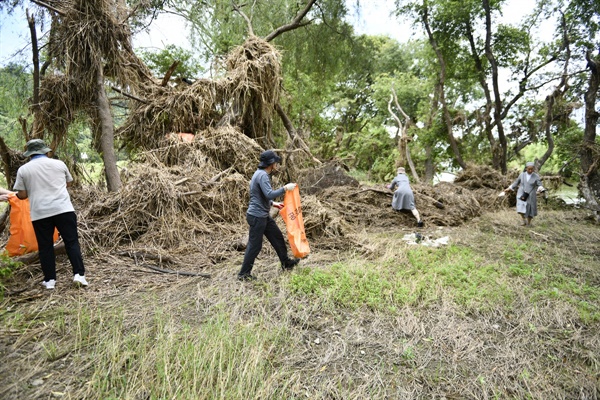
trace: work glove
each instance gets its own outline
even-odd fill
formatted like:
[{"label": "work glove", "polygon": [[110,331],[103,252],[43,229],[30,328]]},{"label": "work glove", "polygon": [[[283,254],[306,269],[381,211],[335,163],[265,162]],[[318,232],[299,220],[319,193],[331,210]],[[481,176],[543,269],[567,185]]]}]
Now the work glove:
[{"label": "work glove", "polygon": [[280,202],[272,202],[272,207],[274,207],[278,209],[282,209],[284,205],[284,203]]},{"label": "work glove", "polygon": [[285,191],[289,191],[294,190],[294,188],[298,185],[295,183],[289,183],[285,185],[284,186]]},{"label": "work glove", "polygon": [[543,186],[539,186],[537,189],[538,194],[540,192],[545,192],[546,190]]}]

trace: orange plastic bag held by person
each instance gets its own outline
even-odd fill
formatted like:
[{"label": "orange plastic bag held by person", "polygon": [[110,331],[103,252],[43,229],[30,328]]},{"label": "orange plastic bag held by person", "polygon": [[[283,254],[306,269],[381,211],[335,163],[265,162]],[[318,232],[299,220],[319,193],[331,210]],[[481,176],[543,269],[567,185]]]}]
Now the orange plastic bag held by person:
[{"label": "orange plastic bag held by person", "polygon": [[[9,256],[17,256],[36,251],[38,250],[38,246],[34,230],[30,216],[30,207],[28,199],[22,200],[13,195],[8,198],[9,203],[11,208],[10,213],[10,236],[6,246],[6,250]],[[54,239],[56,241],[59,233],[55,230]]]},{"label": "orange plastic bag held by person", "polygon": [[298,185],[291,191],[286,191],[284,198],[284,207],[279,211],[286,225],[288,239],[293,255],[298,258],[305,258],[310,252],[310,248],[305,233],[302,211]]}]

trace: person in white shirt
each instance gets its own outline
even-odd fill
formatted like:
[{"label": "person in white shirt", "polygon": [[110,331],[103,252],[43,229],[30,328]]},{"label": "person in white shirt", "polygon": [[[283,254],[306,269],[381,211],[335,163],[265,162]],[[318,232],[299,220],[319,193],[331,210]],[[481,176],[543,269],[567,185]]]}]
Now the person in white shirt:
[{"label": "person in white shirt", "polygon": [[73,179],[66,165],[61,161],[47,156],[52,150],[40,139],[33,139],[28,142],[23,156],[31,157],[30,161],[19,168],[17,172],[17,177],[13,188],[17,193],[19,200],[29,198],[31,218],[38,244],[40,261],[44,277],[42,284],[46,289],[54,289],[56,281],[56,261],[54,252],[53,241],[55,227],[61,235],[74,274],[73,281],[77,286],[88,286],[85,276],[85,270],[78,237],[77,218],[67,190]]}]

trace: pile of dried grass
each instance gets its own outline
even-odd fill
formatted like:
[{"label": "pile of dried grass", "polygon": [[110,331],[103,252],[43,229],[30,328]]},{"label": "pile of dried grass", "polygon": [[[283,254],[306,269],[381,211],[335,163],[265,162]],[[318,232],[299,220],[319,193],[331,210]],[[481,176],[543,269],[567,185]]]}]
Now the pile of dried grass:
[{"label": "pile of dried grass", "polygon": [[257,144],[255,140],[251,139],[235,128],[228,126],[217,129],[208,129],[195,137],[194,144],[215,162],[221,170],[232,167],[245,176],[250,177],[256,170],[260,154],[264,150]]},{"label": "pile of dried grass", "polygon": [[511,201],[511,196],[503,197],[498,197],[498,194],[511,184],[518,174],[516,171],[510,171],[507,175],[503,175],[498,171],[486,165],[469,165],[469,167],[458,174],[454,182],[456,185],[470,190],[477,200],[482,208],[489,211],[495,208],[502,207],[510,207],[515,205],[514,196]]},{"label": "pile of dried grass", "polygon": [[132,149],[153,149],[163,146],[166,134],[172,132],[201,132],[217,126],[231,125],[240,126],[245,135],[255,140],[264,147],[268,147],[274,142],[271,136],[271,122],[275,105],[279,99],[281,84],[281,72],[280,55],[273,46],[261,39],[251,36],[244,44],[235,48],[228,56],[223,66],[222,77],[215,80],[201,79],[188,86],[162,86],[151,84],[143,86],[139,95],[143,101],[133,100],[130,114],[127,120],[117,132],[119,137]]},{"label": "pile of dried grass", "polygon": [[298,182],[304,193],[311,194],[317,194],[328,188],[338,186],[359,187],[359,182],[355,179],[349,176],[346,172],[346,167],[341,163],[333,161],[324,164],[316,168],[312,168],[299,171],[298,176]]},{"label": "pile of dried grass", "polygon": [[325,206],[315,195],[304,195],[302,198],[302,207],[305,230],[308,239],[317,239],[321,240],[325,238],[331,239],[344,237],[346,232],[350,231],[351,227],[339,216],[341,215],[329,206]]},{"label": "pile of dried grass", "polygon": [[45,127],[49,134],[53,135],[53,139],[56,144],[66,139],[66,133],[71,123],[76,119],[78,112],[90,107],[89,102],[94,96],[93,91],[87,86],[81,85],[80,79],[67,76],[50,74],[44,77],[41,82],[39,94],[40,107],[36,115],[36,122]]},{"label": "pile of dried grass", "polygon": [[[316,196],[321,201],[309,211],[324,213],[317,208],[326,203],[327,214],[331,216],[326,221],[333,224],[334,229],[328,230],[346,236],[352,232],[356,232],[367,227],[393,227],[398,225],[415,226],[417,221],[410,212],[396,212],[391,208],[392,192],[382,187],[372,186],[365,186],[357,188],[352,186],[339,186],[326,189]],[[481,214],[482,208],[472,191],[450,183],[441,183],[435,186],[423,185],[413,185],[416,206],[427,225],[450,226],[457,226]],[[308,210],[304,213],[306,222],[309,214]],[[335,229],[336,225],[344,228],[339,230]],[[327,231],[323,227],[320,232]]]},{"label": "pile of dried grass", "polygon": [[443,226],[458,226],[482,213],[482,207],[475,195],[472,191],[449,182],[441,182],[434,186],[424,185],[414,185],[413,190],[415,193],[415,201],[418,209],[423,219],[432,224]]},{"label": "pile of dried grass", "polygon": [[105,76],[134,92],[140,81],[152,79],[150,71],[135,55],[131,46],[131,34],[128,24],[122,23],[126,15],[125,10],[115,6],[114,1],[102,0],[73,0],[51,3],[59,12],[54,15],[48,43],[48,56],[53,62],[50,66],[61,73],[44,73],[40,85],[40,105],[34,105],[36,123],[54,135],[53,142],[58,143],[63,141],[69,125],[80,111],[87,112],[95,119],[95,109],[94,102],[97,97],[99,76]]},{"label": "pile of dried grass", "polygon": [[467,169],[462,170],[456,177],[454,183],[468,189],[489,188],[498,191],[505,189],[511,183],[514,178],[512,174],[507,176],[500,174],[502,173],[486,165],[469,165]]},{"label": "pile of dried grass", "polygon": [[[119,193],[94,192],[89,189],[78,191],[76,200],[79,205],[82,241],[85,248],[109,250],[119,247],[150,248],[182,253],[204,253],[208,259],[218,258],[217,252],[231,246],[230,237],[246,230],[244,217],[248,195],[248,178],[232,169],[223,172],[218,165],[200,149],[181,143],[159,151],[140,153],[138,162],[131,164],[124,175],[126,183]],[[185,147],[185,155],[180,164],[170,166],[163,163],[162,157],[169,157],[177,150]]]}]

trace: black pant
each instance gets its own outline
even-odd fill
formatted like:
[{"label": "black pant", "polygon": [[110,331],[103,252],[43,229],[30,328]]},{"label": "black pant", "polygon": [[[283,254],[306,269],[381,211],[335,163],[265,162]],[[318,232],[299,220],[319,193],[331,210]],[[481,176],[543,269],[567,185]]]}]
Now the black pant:
[{"label": "black pant", "polygon": [[282,264],[288,259],[286,245],[282,233],[274,220],[269,216],[260,218],[247,214],[246,218],[249,225],[249,237],[247,247],[245,253],[243,263],[239,275],[242,276],[249,275],[253,267],[254,261],[260,252],[262,247],[263,236],[264,234],[275,250]]},{"label": "black pant", "polygon": [[85,275],[85,271],[78,238],[77,219],[75,212],[68,212],[38,220],[32,221],[38,245],[40,261],[45,281],[52,279],[56,280],[56,263],[53,244],[54,229],[56,228],[60,234],[65,245],[66,252],[73,269],[73,274]]}]

